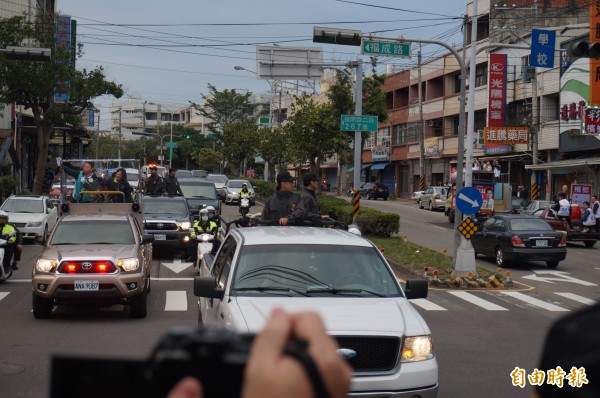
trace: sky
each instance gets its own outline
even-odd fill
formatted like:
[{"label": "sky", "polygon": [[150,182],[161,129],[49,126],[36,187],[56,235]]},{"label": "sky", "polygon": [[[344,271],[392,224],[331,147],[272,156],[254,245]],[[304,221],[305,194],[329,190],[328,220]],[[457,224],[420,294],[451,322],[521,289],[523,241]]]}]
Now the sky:
[{"label": "sky", "polygon": [[[90,69],[100,65],[104,67],[108,79],[123,85],[126,95],[121,101],[129,97],[167,104],[187,104],[191,101],[201,102],[201,94],[208,94],[207,84],[212,84],[219,90],[227,89],[248,90],[258,94],[269,91],[268,81],[258,79],[252,72],[234,70],[237,65],[256,72],[256,45],[269,46],[276,44],[282,46],[323,47],[325,61],[343,62],[361,57],[368,62],[368,57],[360,55],[360,47],[312,43],[313,26],[333,27],[358,30],[380,36],[395,37],[432,38],[462,47],[461,21],[466,9],[466,0],[431,0],[425,1],[387,0],[220,0],[167,0],[159,1],[137,0],[57,0],[57,10],[76,19],[78,42],[83,44],[83,57],[77,61],[77,67]],[[383,73],[386,64],[394,64],[398,69],[417,64],[414,44],[412,59],[382,58],[379,72]],[[110,97],[100,97],[95,102],[101,109],[101,129],[110,129],[108,108],[114,99]],[[439,46],[427,45],[422,50],[424,59],[441,55],[446,51]]]}]

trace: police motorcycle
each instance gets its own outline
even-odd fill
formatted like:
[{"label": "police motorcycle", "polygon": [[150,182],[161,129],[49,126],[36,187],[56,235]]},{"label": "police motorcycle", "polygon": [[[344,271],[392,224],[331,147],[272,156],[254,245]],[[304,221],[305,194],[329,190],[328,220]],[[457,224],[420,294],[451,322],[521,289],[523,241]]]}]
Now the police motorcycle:
[{"label": "police motorcycle", "polygon": [[249,197],[241,197],[240,200],[239,209],[239,213],[244,217],[248,214],[251,206],[250,199]]},{"label": "police motorcycle", "polygon": [[[211,252],[216,238],[214,235],[215,234],[203,232],[196,235],[197,247],[197,259],[194,265],[199,271],[200,265],[205,254]],[[209,218],[209,222],[212,221],[216,222],[219,227],[220,223],[220,218],[217,220],[214,219],[214,215],[215,209],[211,206],[207,206],[199,210],[198,214],[198,218],[202,216],[202,214],[208,214]]]},{"label": "police motorcycle", "polygon": [[[11,265],[11,267],[7,270],[4,269],[3,262],[5,253],[5,249],[8,244],[8,239],[4,239],[3,237],[0,237],[0,283],[3,282],[11,277],[14,269],[16,269],[17,258],[20,257],[20,245],[15,246],[15,251],[13,255],[13,259]],[[10,238],[10,236],[6,236],[6,238]]]}]

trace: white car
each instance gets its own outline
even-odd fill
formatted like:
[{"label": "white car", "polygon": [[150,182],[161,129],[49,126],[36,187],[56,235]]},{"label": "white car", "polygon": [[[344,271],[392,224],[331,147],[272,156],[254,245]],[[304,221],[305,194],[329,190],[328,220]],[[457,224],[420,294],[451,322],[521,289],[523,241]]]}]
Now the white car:
[{"label": "white car", "polygon": [[226,204],[230,204],[239,203],[239,192],[241,191],[243,183],[247,184],[250,195],[250,200],[253,205],[256,198],[255,192],[252,185],[248,180],[239,180],[228,180],[225,184],[223,190],[224,190],[225,202]]},{"label": "white car", "polygon": [[431,332],[424,320],[408,300],[427,297],[427,282],[423,280],[408,280],[405,292],[398,282],[391,268],[377,247],[366,239],[348,232],[331,228],[262,226],[234,229],[229,232],[215,257],[205,254],[194,282],[194,294],[199,297],[200,319],[203,324],[230,328],[240,333],[257,333],[263,328],[273,308],[280,307],[291,312],[306,310],[317,311],[323,319],[329,332],[337,341],[340,347],[338,352],[346,358],[354,371],[350,395],[370,397],[436,397],[438,389],[438,366],[432,347]]},{"label": "white car", "polygon": [[426,191],[414,191],[411,197],[412,200],[415,200],[415,202],[419,203],[421,196]]},{"label": "white car", "polygon": [[6,211],[9,215],[9,222],[15,226],[24,239],[37,239],[45,244],[48,235],[57,222],[57,209],[49,197],[45,196],[31,195],[13,195],[7,199],[0,208],[0,210]]}]

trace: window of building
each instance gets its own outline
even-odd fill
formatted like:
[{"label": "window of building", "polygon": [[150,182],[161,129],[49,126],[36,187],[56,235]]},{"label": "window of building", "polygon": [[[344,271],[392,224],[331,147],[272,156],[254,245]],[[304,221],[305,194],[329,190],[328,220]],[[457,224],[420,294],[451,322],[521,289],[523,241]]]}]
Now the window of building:
[{"label": "window of building", "polygon": [[454,82],[454,93],[459,93],[460,91],[460,86],[461,82],[460,78],[460,74],[455,74],[453,78]]},{"label": "window of building", "polygon": [[485,85],[487,85],[488,73],[488,66],[487,62],[476,66],[475,86],[478,87]]},{"label": "window of building", "polygon": [[385,146],[389,146],[390,142],[390,128],[388,127],[378,129],[376,145]]},{"label": "window of building", "polygon": [[529,66],[530,64],[530,56],[529,54],[522,57],[521,56],[521,61],[523,66]]},{"label": "window of building", "polygon": [[371,132],[368,137],[369,138],[365,139],[364,148],[369,149],[373,147],[374,145],[375,140],[374,139],[374,134],[376,133]]},{"label": "window of building", "polygon": [[157,113],[155,112],[146,112],[146,120],[157,120]]}]

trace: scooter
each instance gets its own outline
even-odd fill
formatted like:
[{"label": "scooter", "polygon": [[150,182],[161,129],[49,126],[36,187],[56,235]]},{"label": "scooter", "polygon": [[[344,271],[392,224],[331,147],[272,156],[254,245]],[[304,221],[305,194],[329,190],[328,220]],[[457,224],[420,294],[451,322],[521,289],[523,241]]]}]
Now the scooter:
[{"label": "scooter", "polygon": [[3,282],[8,279],[12,276],[12,268],[8,270],[8,274],[5,270],[3,265],[3,261],[5,252],[5,248],[7,244],[7,240],[3,239],[0,238],[0,283]]},{"label": "scooter", "polygon": [[249,211],[251,206],[250,199],[246,197],[241,197],[240,200],[239,210],[240,214],[244,217],[248,214]]},{"label": "scooter", "polygon": [[198,241],[197,252],[197,261],[195,266],[200,270],[200,265],[202,260],[205,253],[210,253],[213,247],[214,235],[207,233],[202,233],[197,235],[196,240]]}]

